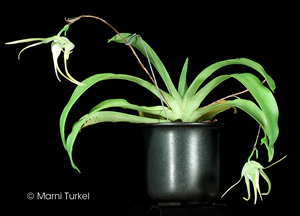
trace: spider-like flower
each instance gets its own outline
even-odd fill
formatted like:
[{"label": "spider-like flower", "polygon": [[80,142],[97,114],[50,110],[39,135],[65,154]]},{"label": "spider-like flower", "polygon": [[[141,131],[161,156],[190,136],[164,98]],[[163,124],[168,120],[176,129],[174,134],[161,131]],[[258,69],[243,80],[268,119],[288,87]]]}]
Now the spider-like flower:
[{"label": "spider-like flower", "polygon": [[[221,197],[221,198],[231,189],[241,181],[242,177],[245,177],[245,180],[248,194],[248,198],[242,197],[247,201],[249,200],[251,195],[250,190],[250,180],[252,181],[253,185],[255,199],[254,200],[254,204],[256,204],[257,198],[257,190],[259,194],[262,201],[262,196],[260,195],[267,195],[270,193],[271,189],[271,183],[268,177],[263,170],[268,168],[272,166],[285,158],[286,156],[269,166],[265,168],[259,163],[255,161],[251,160],[251,161],[245,163],[243,167],[240,180],[228,189]],[[262,193],[260,192],[259,181],[259,175],[263,175],[261,176],[267,181],[268,185],[268,189],[267,193]]]},{"label": "spider-like flower", "polygon": [[[68,80],[78,85],[83,85],[83,84],[74,79],[69,73],[67,69],[67,61],[69,57],[69,55],[74,48],[76,46],[71,42],[70,42],[68,38],[60,36],[60,34],[64,31],[66,32],[69,26],[67,25],[55,36],[54,36],[46,38],[32,38],[19,40],[6,43],[4,44],[13,44],[29,42],[36,41],[41,41],[37,43],[35,43],[26,47],[21,50],[18,56],[18,59],[20,59],[20,55],[24,50],[37,45],[49,43],[49,42],[53,41],[51,45],[51,49],[53,58],[54,66],[57,79],[60,81],[59,77],[58,76],[57,71],[64,77]],[[59,67],[57,61],[62,50],[64,53],[64,62],[66,75],[62,73],[62,72]]]}]

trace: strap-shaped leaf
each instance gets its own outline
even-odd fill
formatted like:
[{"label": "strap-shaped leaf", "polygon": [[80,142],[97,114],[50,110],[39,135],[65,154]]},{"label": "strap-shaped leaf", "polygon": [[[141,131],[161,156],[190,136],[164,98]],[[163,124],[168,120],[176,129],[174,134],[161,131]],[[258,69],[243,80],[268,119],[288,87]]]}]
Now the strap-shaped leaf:
[{"label": "strap-shaped leaf", "polygon": [[[104,109],[115,107],[120,107],[125,109],[129,109],[139,111],[146,113],[155,115],[163,117],[165,117],[165,114],[163,110],[162,106],[154,106],[150,107],[144,106],[140,106],[133,104],[132,104],[127,101],[123,99],[109,99],[100,103],[90,110],[89,114],[94,113],[100,111]],[[168,116],[168,118],[172,121],[174,121],[180,117],[175,114],[175,113],[170,110],[171,109],[166,108],[166,112]],[[89,120],[83,124],[83,127],[94,124],[94,119]]]},{"label": "strap-shaped leaf", "polygon": [[73,125],[72,131],[69,135],[66,142],[66,149],[68,153],[71,163],[72,167],[80,172],[80,171],[74,163],[73,161],[72,154],[74,143],[79,131],[82,127],[83,124],[91,119],[93,119],[93,123],[108,122],[120,122],[141,123],[152,123],[167,122],[167,120],[155,119],[147,118],[118,112],[108,111],[102,111],[98,112],[92,112],[86,115],[78,121]]},{"label": "strap-shaped leaf", "polygon": [[212,80],[198,91],[189,101],[189,102],[186,106],[185,116],[188,120],[189,118],[189,116],[196,110],[197,110],[204,99],[213,89],[221,83],[230,78],[232,77],[229,75],[221,75]]},{"label": "strap-shaped leaf", "polygon": [[204,69],[195,79],[189,87],[185,95],[184,96],[182,103],[184,109],[189,102],[189,101],[201,85],[212,73],[221,68],[225,66],[237,64],[235,65],[244,65],[252,68],[259,72],[266,80],[271,90],[274,91],[275,87],[276,87],[274,82],[272,78],[268,75],[260,64],[256,62],[246,58],[242,58],[238,59],[233,59],[221,61],[213,64]]},{"label": "strap-shaped leaf", "polygon": [[[255,99],[261,108],[261,112],[260,109],[252,108],[255,110],[254,113],[249,111],[249,109],[242,107],[244,111],[247,109],[247,114],[252,113],[252,117],[260,121],[263,128],[269,139],[269,144],[270,150],[278,137],[279,130],[278,127],[278,109],[277,104],[274,98],[272,92],[268,88],[263,85],[257,77],[252,74],[248,73],[244,73],[242,74],[223,75],[214,79],[197,92],[191,100],[191,103],[189,103],[187,109],[188,109],[187,113],[192,112],[193,114],[187,118],[191,121],[198,119],[204,114],[201,108],[194,112],[191,110],[195,110],[197,106],[199,106],[202,101],[210,91],[211,91],[219,84],[229,78],[232,77],[236,79],[242,83],[249,91]],[[226,102],[221,105],[231,105],[239,108],[238,104],[231,104],[228,102]],[[262,115],[259,119],[254,117],[255,113]],[[206,111],[210,111],[209,107],[205,108]],[[269,160],[273,159],[272,158],[270,153]],[[213,106],[219,106],[218,104]],[[265,122],[263,125],[263,120]],[[258,113],[262,112],[262,114]]]},{"label": "strap-shaped leaf", "polygon": [[243,99],[237,99],[233,100],[229,100],[221,104],[217,104],[211,105],[205,108],[204,109],[200,108],[193,112],[189,119],[192,122],[199,120],[197,119],[202,119],[202,116],[205,116],[206,113],[208,113],[213,110],[223,106],[227,106],[231,107],[232,106],[240,109],[244,111],[257,121],[262,127],[264,129],[267,123],[264,114],[260,108],[254,103],[251,101]]},{"label": "strap-shaped leaf", "polygon": [[[227,110],[231,108],[235,109],[234,110],[234,114],[238,113],[237,112],[236,108],[234,106],[222,105],[224,106],[220,106],[215,108],[210,111],[206,112],[205,114],[200,117],[200,120],[204,121],[207,120],[212,120],[212,118],[218,114]],[[226,102],[226,100],[222,100],[222,101],[215,103],[218,104],[222,104]]]},{"label": "strap-shaped leaf", "polygon": [[[133,76],[121,74],[103,73],[104,74],[100,74],[94,75],[81,82],[86,85],[82,86],[77,86],[72,95],[69,101],[66,106],[65,106],[60,118],[60,124],[59,122],[60,128],[61,138],[64,145],[66,148],[65,133],[65,125],[66,119],[71,108],[80,96],[89,88],[97,82],[112,79],[118,79],[130,81],[138,84],[143,87],[147,89],[151,92],[158,97],[159,97],[156,87],[152,84],[142,79]],[[161,90],[171,107],[180,107],[176,100],[171,96],[167,93]]]},{"label": "strap-shaped leaf", "polygon": [[[151,47],[143,40],[149,59],[152,64],[156,69],[160,75],[164,82],[167,88],[169,93],[180,103],[182,99],[176,89],[165,67],[157,55]],[[132,42],[131,45],[137,49],[146,57],[146,54],[141,40],[139,37],[135,37]],[[117,34],[108,41],[109,42],[111,41],[121,43],[125,43],[123,39]],[[127,33],[121,33],[122,36],[128,41],[133,34]]]},{"label": "strap-shaped leaf", "polygon": [[140,111],[139,112],[139,116],[144,117],[158,119],[166,119],[158,115],[148,113]]},{"label": "strap-shaped leaf", "polygon": [[[97,105],[87,114],[80,118],[80,120],[73,125],[72,131],[69,135],[67,139],[66,145],[66,149],[68,152],[71,162],[72,166],[79,171],[77,167],[74,164],[72,158],[72,151],[74,143],[79,131],[83,128],[97,123],[104,122],[119,122],[142,123],[149,123],[168,122],[164,119],[156,119],[144,117],[137,116],[118,112],[107,112],[111,115],[109,116],[105,113],[108,113],[100,110],[115,107],[122,107],[122,108],[135,110],[153,114],[155,115],[164,116],[164,112],[161,106],[148,107],[144,106],[138,106],[130,103],[123,99],[110,99],[102,102]],[[167,109],[169,119],[174,119],[175,121],[178,117],[172,115],[175,115],[171,110]]]},{"label": "strap-shaped leaf", "polygon": [[[278,137],[278,126],[273,127],[275,128],[270,128],[267,122],[266,117],[262,110],[254,103],[252,101],[241,99],[237,99],[232,101],[229,100],[222,104],[217,104],[206,107],[208,108],[202,109],[200,108],[191,115],[190,120],[194,121],[200,118],[200,119],[205,118],[206,113],[207,113],[220,107],[225,106],[232,106],[240,109],[244,111],[248,114],[260,124],[265,132],[269,139],[273,137],[273,139]],[[268,152],[269,161],[271,161],[274,155],[274,143],[267,142],[269,143],[265,143],[267,148]]]},{"label": "strap-shaped leaf", "polygon": [[178,91],[181,97],[183,98],[184,95],[188,88],[188,86],[186,80],[187,71],[188,65],[188,61],[189,59],[187,58],[182,69],[182,70],[179,81],[178,87]]}]

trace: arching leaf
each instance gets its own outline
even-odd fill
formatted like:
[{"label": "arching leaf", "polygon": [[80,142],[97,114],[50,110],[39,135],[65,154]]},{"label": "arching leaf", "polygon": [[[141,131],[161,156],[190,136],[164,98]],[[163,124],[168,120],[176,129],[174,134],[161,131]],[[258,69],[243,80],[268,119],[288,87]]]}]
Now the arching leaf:
[{"label": "arching leaf", "polygon": [[[135,37],[132,42],[131,45],[137,49],[146,57],[146,55],[143,44],[144,44],[150,61],[152,64],[156,69],[160,75],[164,82],[171,96],[173,96],[180,103],[182,99],[176,89],[173,83],[171,78],[168,73],[165,67],[157,55],[151,47],[143,40],[143,42],[141,40],[139,37]],[[115,36],[108,41],[109,42],[113,41],[114,42],[121,43],[125,43],[123,39],[117,34]],[[122,36],[128,41],[133,34],[127,33],[121,33]]]},{"label": "arching leaf", "polygon": [[[133,76],[120,74],[104,73],[103,74],[99,74],[92,76],[88,78],[81,82],[85,85],[83,86],[77,86],[72,95],[69,101],[66,106],[65,106],[60,118],[60,124],[59,122],[60,128],[61,138],[64,146],[66,146],[65,135],[65,123],[69,112],[71,108],[80,96],[89,88],[96,83],[100,81],[112,79],[120,79],[130,81],[138,84],[147,89],[158,97],[159,97],[156,87],[152,84],[139,78]],[[162,91],[165,97],[169,104],[173,107],[179,106],[176,100],[173,98],[167,93]]]},{"label": "arching leaf", "polygon": [[250,67],[254,69],[262,75],[266,80],[271,90],[274,91],[276,86],[273,80],[265,71],[261,65],[256,62],[246,58],[242,58],[238,59],[233,59],[221,61],[213,64],[204,69],[195,79],[189,87],[184,97],[182,102],[184,109],[189,102],[189,101],[194,95],[195,93],[204,81],[213,73],[217,70],[225,66],[232,65],[244,65]]},{"label": "arching leaf", "polygon": [[87,115],[86,115],[78,121],[73,125],[72,131],[69,135],[66,142],[66,149],[68,153],[71,163],[72,167],[80,172],[78,168],[74,163],[72,156],[72,154],[74,143],[79,131],[81,130],[83,124],[91,119],[93,119],[93,123],[108,122],[119,122],[140,123],[152,123],[167,122],[167,120],[154,119],[137,116],[134,115],[117,112],[107,111],[102,111],[98,112],[93,112]]}]

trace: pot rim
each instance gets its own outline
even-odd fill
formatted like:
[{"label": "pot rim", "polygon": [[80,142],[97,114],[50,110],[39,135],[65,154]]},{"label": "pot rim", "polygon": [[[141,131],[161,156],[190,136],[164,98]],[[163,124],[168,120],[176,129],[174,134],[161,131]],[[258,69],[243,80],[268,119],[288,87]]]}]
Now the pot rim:
[{"label": "pot rim", "polygon": [[218,122],[213,123],[201,122],[169,122],[165,123],[143,123],[139,124],[139,126],[144,127],[165,127],[172,126],[170,127],[183,126],[200,126],[221,127],[225,125],[226,124]]}]

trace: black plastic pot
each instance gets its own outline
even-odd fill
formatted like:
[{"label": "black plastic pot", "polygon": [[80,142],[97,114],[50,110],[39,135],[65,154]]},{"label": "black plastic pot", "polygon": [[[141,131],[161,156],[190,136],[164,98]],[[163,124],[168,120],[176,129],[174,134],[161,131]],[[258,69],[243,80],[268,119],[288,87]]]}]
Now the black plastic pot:
[{"label": "black plastic pot", "polygon": [[223,124],[215,123],[158,123],[156,124],[143,124],[142,127],[147,156],[146,163],[147,193],[149,197],[161,205],[176,205],[185,203],[194,204],[207,203],[216,197],[219,191],[219,181],[220,177],[219,170],[219,142],[220,130]]}]

